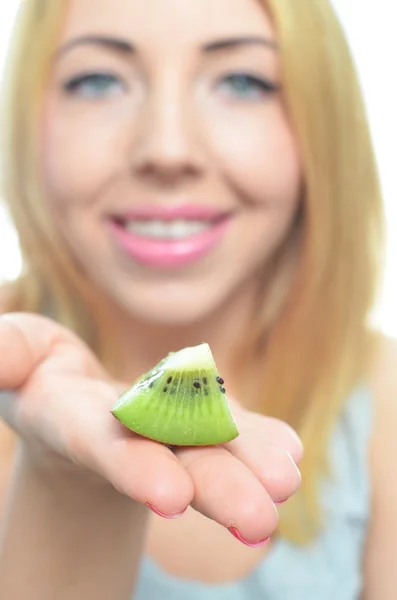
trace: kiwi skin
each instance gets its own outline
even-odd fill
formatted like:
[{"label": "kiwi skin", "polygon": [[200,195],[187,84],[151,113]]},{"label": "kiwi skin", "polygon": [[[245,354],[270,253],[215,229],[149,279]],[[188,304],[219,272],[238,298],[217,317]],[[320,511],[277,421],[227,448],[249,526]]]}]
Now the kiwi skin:
[{"label": "kiwi skin", "polygon": [[[236,438],[239,434],[228,403],[224,383],[218,372],[208,345],[203,344],[176,352],[161,360],[153,369],[139,377],[132,387],[128,389],[122,394],[111,412],[125,427],[142,436],[170,446],[200,446],[222,444]],[[187,350],[191,353],[183,354]]]}]

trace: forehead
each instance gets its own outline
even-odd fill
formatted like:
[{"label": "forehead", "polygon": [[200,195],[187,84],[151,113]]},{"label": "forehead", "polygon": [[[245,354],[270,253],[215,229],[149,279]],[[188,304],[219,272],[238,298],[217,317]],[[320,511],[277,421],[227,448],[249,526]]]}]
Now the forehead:
[{"label": "forehead", "polygon": [[152,40],[171,44],[177,41],[188,44],[228,35],[265,35],[274,40],[274,31],[262,0],[69,0],[63,38],[90,32],[99,32],[115,33],[127,38],[133,37],[135,42]]}]

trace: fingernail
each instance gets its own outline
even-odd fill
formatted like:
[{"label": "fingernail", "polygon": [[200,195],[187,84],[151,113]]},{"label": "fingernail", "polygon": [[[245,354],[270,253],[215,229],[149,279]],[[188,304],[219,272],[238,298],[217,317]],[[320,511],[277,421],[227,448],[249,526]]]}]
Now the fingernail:
[{"label": "fingernail", "polygon": [[228,529],[231,534],[241,542],[247,546],[254,548],[260,547],[265,545],[265,544],[269,542],[270,538],[270,536],[259,542],[253,543],[249,542],[243,538],[237,528],[233,527],[229,527]]},{"label": "fingernail", "polygon": [[187,510],[187,506],[182,512],[168,515],[161,512],[154,507],[151,503],[147,502],[146,505],[152,512],[159,516],[163,518],[170,519],[175,519],[180,517],[184,515]]}]

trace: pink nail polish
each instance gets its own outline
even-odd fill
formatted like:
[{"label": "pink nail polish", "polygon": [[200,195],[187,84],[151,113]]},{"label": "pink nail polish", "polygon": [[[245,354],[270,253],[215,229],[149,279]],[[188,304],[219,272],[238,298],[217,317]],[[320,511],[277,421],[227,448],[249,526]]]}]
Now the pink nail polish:
[{"label": "pink nail polish", "polygon": [[252,543],[245,540],[241,535],[237,528],[233,527],[229,527],[228,529],[231,534],[241,542],[246,545],[250,547],[255,548],[263,546],[270,541],[270,536],[261,541],[256,543]]},{"label": "pink nail polish", "polygon": [[147,502],[146,505],[152,512],[159,516],[163,518],[170,519],[175,519],[180,517],[184,515],[187,510],[187,506],[182,512],[170,515],[165,514],[156,509],[151,503]]}]

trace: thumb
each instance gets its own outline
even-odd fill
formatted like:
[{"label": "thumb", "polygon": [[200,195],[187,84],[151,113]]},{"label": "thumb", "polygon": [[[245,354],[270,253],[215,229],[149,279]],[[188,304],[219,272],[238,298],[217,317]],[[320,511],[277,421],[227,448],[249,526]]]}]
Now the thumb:
[{"label": "thumb", "polygon": [[52,352],[56,344],[61,343],[75,344],[82,345],[76,336],[50,319],[39,315],[24,313],[8,313],[0,317],[0,390],[13,390],[21,387],[31,375],[39,364],[45,360]]}]

